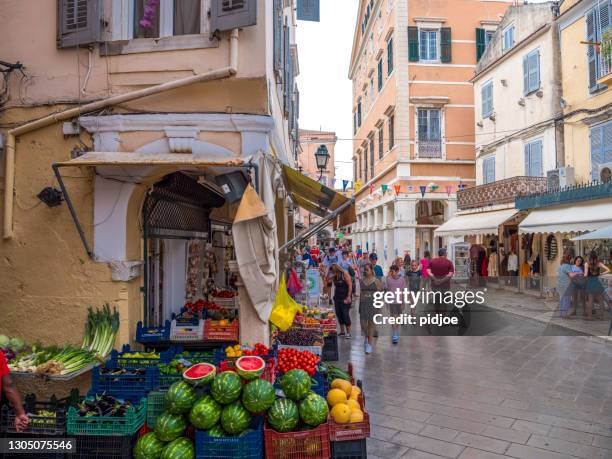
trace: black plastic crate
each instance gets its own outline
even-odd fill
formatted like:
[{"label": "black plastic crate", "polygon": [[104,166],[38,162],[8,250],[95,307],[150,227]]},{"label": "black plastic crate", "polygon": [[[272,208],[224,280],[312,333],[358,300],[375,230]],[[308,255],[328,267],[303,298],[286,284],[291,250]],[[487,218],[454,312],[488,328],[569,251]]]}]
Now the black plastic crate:
[{"label": "black plastic crate", "polygon": [[[73,455],[66,454],[62,452],[52,453],[37,453],[35,452],[31,454],[27,453],[21,454],[8,453],[4,454],[0,453],[0,459],[13,459],[17,458],[22,459],[64,459],[68,457],[73,457]],[[10,440],[21,441],[27,441],[33,438],[44,440],[58,440],[58,436],[35,434],[35,437],[31,434],[9,434],[1,433],[0,438],[6,438]]]},{"label": "black plastic crate", "polygon": [[117,459],[132,458],[132,452],[138,438],[138,433],[131,435],[102,436],[90,435],[81,435],[73,436],[77,439],[76,448],[76,453],[65,456],[70,459]]},{"label": "black plastic crate", "polygon": [[339,361],[338,337],[336,333],[330,334],[324,338],[324,345],[322,351],[322,361]]},{"label": "black plastic crate", "polygon": [[331,459],[367,459],[366,439],[361,439],[359,440],[355,440],[335,442],[331,442]]}]

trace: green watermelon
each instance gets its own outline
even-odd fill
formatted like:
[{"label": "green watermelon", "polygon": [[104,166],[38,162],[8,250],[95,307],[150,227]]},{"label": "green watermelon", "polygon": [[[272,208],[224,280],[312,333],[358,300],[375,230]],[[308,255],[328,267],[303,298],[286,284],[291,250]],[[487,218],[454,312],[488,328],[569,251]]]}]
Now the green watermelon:
[{"label": "green watermelon", "polygon": [[154,432],[148,432],[138,440],[134,448],[133,455],[135,459],[159,459],[165,446],[165,442],[159,440]]},{"label": "green watermelon", "polygon": [[171,442],[165,446],[161,455],[161,459],[195,459],[195,449],[192,441],[185,437],[179,437]]},{"label": "green watermelon", "polygon": [[253,380],[260,377],[262,375],[266,365],[264,360],[258,356],[243,356],[238,359],[235,364],[237,373],[246,380]]},{"label": "green watermelon", "polygon": [[299,411],[300,416],[303,422],[310,426],[316,427],[326,421],[329,413],[328,405],[326,400],[318,394],[310,393],[300,402]]},{"label": "green watermelon", "polygon": [[281,378],[281,387],[285,395],[289,398],[295,401],[298,401],[304,398],[310,391],[312,383],[310,376],[304,370],[298,369],[291,369]]},{"label": "green watermelon", "polygon": [[220,418],[222,429],[231,435],[237,435],[241,433],[249,427],[251,420],[251,415],[242,405],[240,401],[237,401],[224,407]]},{"label": "green watermelon", "polygon": [[256,379],[244,385],[242,392],[242,402],[245,408],[253,414],[257,414],[265,412],[274,402],[275,398],[275,390],[273,385],[268,381],[261,379]]},{"label": "green watermelon", "polygon": [[279,432],[288,432],[292,430],[297,426],[299,419],[299,414],[297,405],[292,400],[285,398],[280,398],[275,400],[273,404],[267,412],[267,418],[268,422],[273,429]]},{"label": "green watermelon", "polygon": [[225,437],[226,433],[223,429],[218,423],[207,431],[207,434],[212,437]]},{"label": "green watermelon", "polygon": [[182,415],[164,412],[157,419],[155,426],[155,432],[158,439],[165,442],[173,441],[175,439],[182,436],[187,426],[187,423]]},{"label": "green watermelon", "polygon": [[221,404],[226,405],[238,400],[242,387],[241,379],[238,374],[232,371],[226,371],[216,376],[211,385],[211,394],[216,401]]},{"label": "green watermelon", "polygon": [[197,397],[194,388],[186,382],[181,380],[171,385],[165,396],[165,406],[167,411],[174,414],[181,414],[189,412]]},{"label": "green watermelon", "polygon": [[199,399],[193,406],[189,415],[189,419],[192,425],[198,429],[204,430],[208,430],[218,422],[221,414],[222,408],[210,395],[206,395]]},{"label": "green watermelon", "polygon": [[209,363],[204,362],[195,364],[188,368],[183,372],[183,378],[189,383],[195,386],[199,386],[209,384],[214,379],[216,372],[216,367]]}]

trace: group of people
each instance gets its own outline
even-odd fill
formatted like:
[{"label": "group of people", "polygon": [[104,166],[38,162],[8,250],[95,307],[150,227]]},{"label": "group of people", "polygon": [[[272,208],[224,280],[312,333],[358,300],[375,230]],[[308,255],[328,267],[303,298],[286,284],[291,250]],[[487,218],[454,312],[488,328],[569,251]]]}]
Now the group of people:
[{"label": "group of people", "polygon": [[563,255],[558,271],[557,286],[560,302],[560,317],[567,319],[577,315],[577,309],[581,302],[583,306],[583,317],[587,320],[593,320],[594,306],[598,305],[595,314],[598,319],[603,320],[604,316],[605,302],[609,300],[602,282],[600,276],[610,273],[610,269],[599,259],[596,252],[591,252],[585,261],[582,256],[574,257],[572,251],[566,250]]},{"label": "group of people", "polygon": [[[378,261],[378,254],[364,252],[359,245],[353,252],[348,246],[336,248],[332,246],[323,250],[319,249],[315,256],[309,247],[302,247],[297,259],[311,267],[318,267],[324,288],[323,296],[333,302],[340,329],[339,335],[350,340],[352,323],[350,313],[353,304],[358,306],[361,329],[364,336],[364,352],[369,355],[372,351],[373,339],[378,336],[373,316],[380,312],[374,306],[374,297],[377,292],[389,291],[394,292],[408,290],[416,292],[422,289],[450,290],[450,280],[455,271],[451,261],[446,258],[446,249],[440,249],[437,257],[432,259],[430,252],[426,251],[422,259],[412,259],[409,251],[405,252],[404,257],[397,257],[389,268],[386,276]],[[390,316],[399,317],[407,306],[413,311],[412,305],[402,303],[388,304]],[[391,325],[391,338],[393,345],[400,341],[400,325]]]}]

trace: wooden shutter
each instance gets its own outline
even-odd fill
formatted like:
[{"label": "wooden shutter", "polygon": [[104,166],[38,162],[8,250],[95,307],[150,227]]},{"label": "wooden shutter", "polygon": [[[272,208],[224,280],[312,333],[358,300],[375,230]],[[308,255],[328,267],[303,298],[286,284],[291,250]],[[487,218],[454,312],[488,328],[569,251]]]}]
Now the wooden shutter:
[{"label": "wooden shutter", "polygon": [[529,92],[529,64],[528,55],[527,55],[523,57],[523,70],[524,90],[523,92],[526,96]]},{"label": "wooden shutter", "polygon": [[523,67],[524,89],[524,96],[540,88],[540,63],[539,50],[526,55],[523,59]]},{"label": "wooden shutter", "polygon": [[[597,54],[593,45],[587,45],[588,71],[589,93],[597,90],[598,87],[597,82]],[[593,9],[586,14],[587,35],[587,41],[593,43],[597,41],[597,32],[596,9]]]},{"label": "wooden shutter", "polygon": [[283,45],[283,0],[274,0],[273,4],[274,12],[274,21],[273,25],[274,29],[274,34],[273,38],[274,44],[274,71],[281,72],[283,68],[283,60],[284,56]]},{"label": "wooden shutter", "polygon": [[364,181],[367,182],[368,178],[368,143],[366,142],[363,153],[364,153],[363,161],[364,171]]},{"label": "wooden shutter", "polygon": [[377,69],[377,75],[378,79],[377,81],[378,87],[378,91],[382,90],[383,82],[383,66],[382,57],[381,57],[378,62]]},{"label": "wooden shutter", "polygon": [[257,22],[257,0],[212,0],[211,9],[211,27],[212,31],[226,31],[238,28],[255,25]]},{"label": "wooden shutter", "polygon": [[408,29],[409,54],[409,62],[419,62],[419,42],[418,27],[414,26],[409,26]]},{"label": "wooden shutter", "polygon": [[531,144],[527,143],[524,147],[524,172],[525,176],[531,176],[531,167],[530,152],[530,148]]},{"label": "wooden shutter", "polygon": [[389,150],[393,149],[394,143],[394,115],[390,115],[389,118],[388,122],[389,128],[388,126],[389,132],[389,142],[388,140],[389,146]]},{"label": "wooden shutter", "polygon": [[353,114],[353,135],[355,135],[357,131],[357,115],[356,110]]},{"label": "wooden shutter", "polygon": [[361,119],[362,113],[361,106],[361,102],[358,102],[357,113],[357,123],[359,128],[361,125]]},{"label": "wooden shutter", "polygon": [[440,30],[441,62],[444,63],[450,63],[452,60],[452,45],[451,28],[443,27]]},{"label": "wooden shutter", "polygon": [[393,70],[393,40],[391,37],[387,43],[387,57],[388,71],[388,75],[392,75],[391,74]]},{"label": "wooden shutter", "polygon": [[374,178],[375,173],[374,162],[374,157],[375,151],[374,153],[375,148],[374,143],[374,136],[373,134],[369,141],[370,143],[370,173],[372,178]]},{"label": "wooden shutter", "polygon": [[384,126],[381,126],[378,131],[378,142],[379,150],[378,155],[380,160],[383,156],[384,152]]},{"label": "wooden shutter", "polygon": [[486,33],[484,29],[480,28],[476,28],[476,56],[477,62],[480,60],[485,51],[486,47]]},{"label": "wooden shutter", "polygon": [[288,116],[290,99],[292,90],[291,84],[292,86],[291,76],[293,72],[292,60],[291,55],[290,44],[289,27],[284,25],[283,41],[284,40],[283,46],[284,50],[284,93],[283,104],[285,116]]},{"label": "wooden shutter", "polygon": [[100,37],[101,12],[100,5],[98,0],[58,0],[57,7],[57,48],[65,48],[90,45],[99,41]]},{"label": "wooden shutter", "polygon": [[543,176],[543,162],[542,141],[538,140],[532,144],[531,153],[532,173],[534,176],[541,177]]},{"label": "wooden shutter", "polygon": [[603,130],[601,125],[590,129],[590,148],[591,170],[591,175],[592,180],[597,180],[598,176],[598,166],[603,162],[602,135]]},{"label": "wooden shutter", "polygon": [[320,0],[297,0],[297,19],[307,21],[320,22]]}]

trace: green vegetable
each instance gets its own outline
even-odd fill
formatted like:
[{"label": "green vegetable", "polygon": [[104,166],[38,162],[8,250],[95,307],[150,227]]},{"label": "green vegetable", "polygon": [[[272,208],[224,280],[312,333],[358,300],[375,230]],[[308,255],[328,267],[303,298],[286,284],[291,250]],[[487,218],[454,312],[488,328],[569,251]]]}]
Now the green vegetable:
[{"label": "green vegetable", "polygon": [[93,352],[103,359],[109,354],[113,347],[119,326],[119,314],[114,307],[112,313],[108,304],[105,304],[101,310],[97,309],[88,308],[88,315],[85,327],[85,336],[82,344],[82,348]]}]

